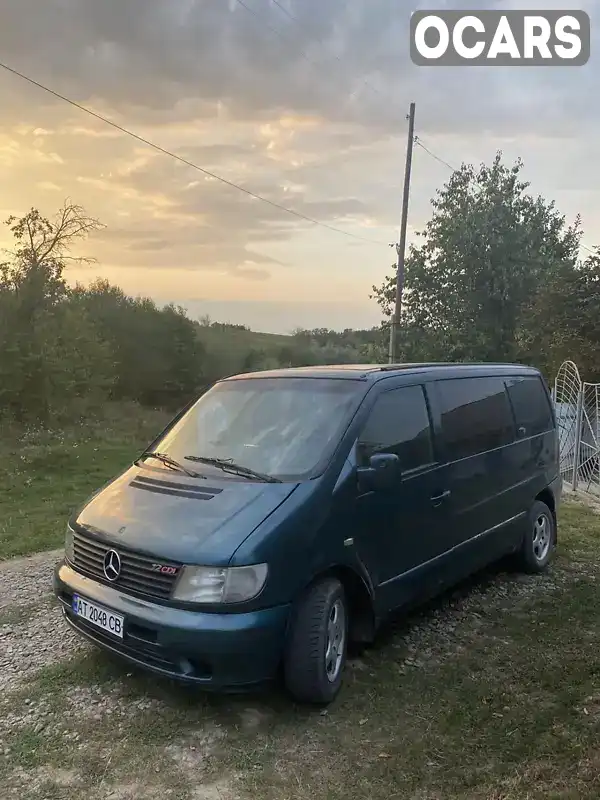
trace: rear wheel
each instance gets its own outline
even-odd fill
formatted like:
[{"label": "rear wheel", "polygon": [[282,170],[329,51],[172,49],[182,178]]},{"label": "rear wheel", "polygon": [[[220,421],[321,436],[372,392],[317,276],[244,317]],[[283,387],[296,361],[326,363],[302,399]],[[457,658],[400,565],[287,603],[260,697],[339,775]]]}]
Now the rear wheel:
[{"label": "rear wheel", "polygon": [[311,586],[299,603],[295,613],[286,650],[284,665],[286,687],[297,701],[323,705],[333,702],[341,687],[347,654],[348,626],[348,608],[345,593],[341,582],[335,578],[327,578]]},{"label": "rear wheel", "polygon": [[547,567],[551,558],[556,542],[556,526],[553,514],[548,506],[540,501],[536,501],[530,512],[527,531],[524,536],[521,548],[517,554],[518,565],[524,572],[535,573],[543,572]]}]

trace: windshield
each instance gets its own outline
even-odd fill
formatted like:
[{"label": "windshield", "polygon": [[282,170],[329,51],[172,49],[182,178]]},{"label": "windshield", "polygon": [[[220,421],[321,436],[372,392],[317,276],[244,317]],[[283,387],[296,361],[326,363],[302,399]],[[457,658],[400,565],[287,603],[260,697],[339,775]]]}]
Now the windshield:
[{"label": "windshield", "polygon": [[363,384],[357,381],[313,378],[252,378],[219,383],[199,399],[161,440],[154,445],[154,449],[177,461],[197,468],[199,464],[191,464],[190,457],[229,459],[236,464],[284,480],[299,480],[311,476],[332,453],[362,394]]}]

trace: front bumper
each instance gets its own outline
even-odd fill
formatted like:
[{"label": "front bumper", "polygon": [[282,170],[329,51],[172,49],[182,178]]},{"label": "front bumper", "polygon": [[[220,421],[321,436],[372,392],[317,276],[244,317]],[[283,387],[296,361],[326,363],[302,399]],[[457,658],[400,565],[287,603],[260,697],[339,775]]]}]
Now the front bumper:
[{"label": "front bumper", "polygon": [[[65,619],[72,627],[89,640],[135,665],[155,673],[184,682],[221,690],[250,687],[275,677],[282,655],[290,606],[285,605],[249,613],[218,614],[183,610],[149,602],[122,593],[116,588],[103,585],[78,573],[64,561],[55,567],[53,582],[54,593],[62,606]],[[124,635],[122,639],[108,633],[78,617],[72,612],[72,599],[74,592],[124,616]]]}]

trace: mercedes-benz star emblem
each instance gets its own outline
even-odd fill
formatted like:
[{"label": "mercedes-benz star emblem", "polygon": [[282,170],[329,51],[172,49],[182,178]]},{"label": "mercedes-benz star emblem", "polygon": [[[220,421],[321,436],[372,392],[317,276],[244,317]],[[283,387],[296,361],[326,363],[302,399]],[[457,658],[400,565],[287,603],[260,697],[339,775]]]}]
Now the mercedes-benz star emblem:
[{"label": "mercedes-benz star emblem", "polygon": [[103,566],[104,575],[109,581],[113,582],[117,580],[121,571],[121,560],[119,555],[116,551],[111,549],[112,550],[107,551],[104,557]]}]

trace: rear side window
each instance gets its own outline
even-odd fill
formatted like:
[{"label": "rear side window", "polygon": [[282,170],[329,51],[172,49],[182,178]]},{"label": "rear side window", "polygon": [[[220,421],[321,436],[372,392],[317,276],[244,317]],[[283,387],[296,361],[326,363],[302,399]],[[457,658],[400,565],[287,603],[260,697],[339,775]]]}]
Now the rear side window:
[{"label": "rear side window", "polygon": [[465,458],[497,448],[512,442],[514,438],[514,421],[503,378],[482,377],[440,381],[438,387],[441,406],[441,421],[443,438],[447,448],[449,459],[453,461]]},{"label": "rear side window", "polygon": [[509,396],[514,411],[517,428],[523,430],[519,431],[520,438],[534,436],[553,429],[552,411],[547,394],[539,377],[515,377],[506,381]]},{"label": "rear side window", "polygon": [[434,459],[429,416],[424,394],[423,386],[410,386],[387,391],[378,397],[359,439],[358,457],[360,465],[366,465],[371,455],[375,453],[392,453],[398,455],[403,471],[410,470],[432,463]]}]

